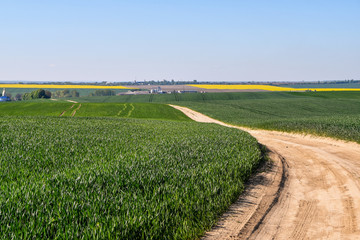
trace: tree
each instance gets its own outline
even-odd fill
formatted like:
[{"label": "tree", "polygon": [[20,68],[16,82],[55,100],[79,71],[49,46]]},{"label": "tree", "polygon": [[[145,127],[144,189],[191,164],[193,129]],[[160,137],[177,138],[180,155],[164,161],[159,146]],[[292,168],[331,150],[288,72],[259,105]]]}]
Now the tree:
[{"label": "tree", "polygon": [[79,92],[75,91],[77,90],[72,90],[71,92],[71,96],[74,97],[79,97],[80,96]]},{"label": "tree", "polygon": [[50,91],[46,90],[45,93],[45,98],[51,98],[52,94]]},{"label": "tree", "polygon": [[50,98],[51,96],[51,93],[49,91],[46,92],[49,92],[50,94],[50,96],[48,93],[47,95],[45,90],[41,89],[36,89],[38,90],[35,90],[29,93],[24,93],[23,98],[23,100],[28,100],[42,98]]},{"label": "tree", "polygon": [[80,93],[75,90],[64,89],[65,90],[57,90],[57,91],[53,93],[53,96],[57,98],[70,97],[79,97],[80,95]]},{"label": "tree", "polygon": [[33,99],[29,96],[31,96],[30,93],[24,93],[22,99],[25,100],[30,100]]},{"label": "tree", "polygon": [[63,92],[63,96],[64,96],[70,93],[70,90],[69,89],[65,89],[61,92]]},{"label": "tree", "polygon": [[16,93],[15,100],[18,101],[22,99],[22,94],[18,93],[17,95]]},{"label": "tree", "polygon": [[112,96],[116,95],[115,91],[113,90],[105,89],[107,90],[97,90],[93,93],[90,93],[89,96]]}]

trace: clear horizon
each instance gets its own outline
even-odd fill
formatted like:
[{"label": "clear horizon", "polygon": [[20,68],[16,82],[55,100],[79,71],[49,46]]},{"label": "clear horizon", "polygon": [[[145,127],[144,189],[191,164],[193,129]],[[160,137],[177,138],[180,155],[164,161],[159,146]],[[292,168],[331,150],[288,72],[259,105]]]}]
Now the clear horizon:
[{"label": "clear horizon", "polygon": [[79,82],[119,82],[160,80],[191,81],[195,79],[200,82],[208,81],[221,82],[259,82],[322,81],[360,79],[360,34],[359,1],[348,0],[344,1],[302,1],[297,2],[256,0],[252,1],[203,1],[168,1],[160,0],[146,1],[142,0],[124,1],[107,0],[101,1],[69,0],[50,2],[43,0],[25,1],[5,0],[0,3],[1,36],[0,41],[0,81]]},{"label": "clear horizon", "polygon": [[[245,83],[243,84],[250,83],[302,83],[318,83],[316,82],[325,83],[355,81],[360,81],[360,79],[340,79],[338,80],[311,80],[305,81],[307,80],[297,81],[197,81],[197,83],[205,83],[209,82],[214,83],[223,83],[221,82],[230,83],[238,83],[240,84]],[[121,83],[134,82],[132,81],[80,81],[82,80],[76,81],[52,81],[32,80],[0,80],[0,84],[9,83],[50,83],[59,82],[63,83],[67,82],[74,83],[99,83],[103,82],[112,83]],[[155,81],[155,82],[160,81],[160,82],[163,80],[159,80],[153,79],[155,80],[145,80],[146,82]],[[190,82],[194,80],[184,81],[179,81],[173,80],[176,82]],[[164,80],[171,81],[171,79],[166,79]],[[143,81],[136,81],[139,82],[145,82]]]}]

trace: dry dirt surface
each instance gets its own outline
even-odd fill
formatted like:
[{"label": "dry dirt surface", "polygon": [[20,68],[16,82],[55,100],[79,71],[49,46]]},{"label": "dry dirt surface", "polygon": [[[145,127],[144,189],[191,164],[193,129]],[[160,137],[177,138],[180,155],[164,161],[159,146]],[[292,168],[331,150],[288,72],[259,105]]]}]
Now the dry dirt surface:
[{"label": "dry dirt surface", "polygon": [[204,236],[204,239],[350,239],[360,239],[360,144],[336,140],[329,138],[262,130],[256,130],[229,125],[184,107],[174,106],[196,121],[221,124],[225,126],[238,128],[247,131],[270,150],[270,157],[273,161],[266,166],[266,171],[260,172],[253,176],[245,192],[239,199],[220,220],[216,226]]}]

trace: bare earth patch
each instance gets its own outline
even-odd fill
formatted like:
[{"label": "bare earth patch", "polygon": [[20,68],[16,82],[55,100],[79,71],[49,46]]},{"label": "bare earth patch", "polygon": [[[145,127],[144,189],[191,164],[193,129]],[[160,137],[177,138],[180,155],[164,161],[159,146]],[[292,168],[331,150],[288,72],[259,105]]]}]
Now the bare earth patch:
[{"label": "bare earth patch", "polygon": [[259,173],[253,177],[247,190],[222,218],[216,227],[205,235],[204,239],[360,239],[360,145],[352,142],[346,142],[333,139],[306,135],[286,133],[274,131],[256,130],[229,125],[187,108],[171,105],[196,121],[214,123],[247,131],[270,150],[273,163],[265,172]]}]

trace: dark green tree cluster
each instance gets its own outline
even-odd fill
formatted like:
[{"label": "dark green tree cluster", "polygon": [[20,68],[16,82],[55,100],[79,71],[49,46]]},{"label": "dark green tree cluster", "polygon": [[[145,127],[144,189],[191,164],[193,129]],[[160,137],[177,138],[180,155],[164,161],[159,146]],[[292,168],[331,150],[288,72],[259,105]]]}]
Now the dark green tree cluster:
[{"label": "dark green tree cluster", "polygon": [[63,89],[65,90],[59,90],[54,93],[53,96],[57,98],[62,98],[66,97],[64,98],[74,97],[78,97],[80,96],[79,92],[78,92],[75,90]]},{"label": "dark green tree cluster", "polygon": [[39,90],[35,90],[29,93],[24,93],[22,97],[23,100],[27,100],[43,98],[51,98],[51,92],[43,89],[37,89]]},{"label": "dark green tree cluster", "polygon": [[105,89],[107,90],[97,90],[93,93],[90,93],[89,96],[112,96],[116,95],[115,91],[113,90]]},{"label": "dark green tree cluster", "polygon": [[22,99],[22,94],[18,93],[15,95],[15,96],[14,100],[19,101]]}]

